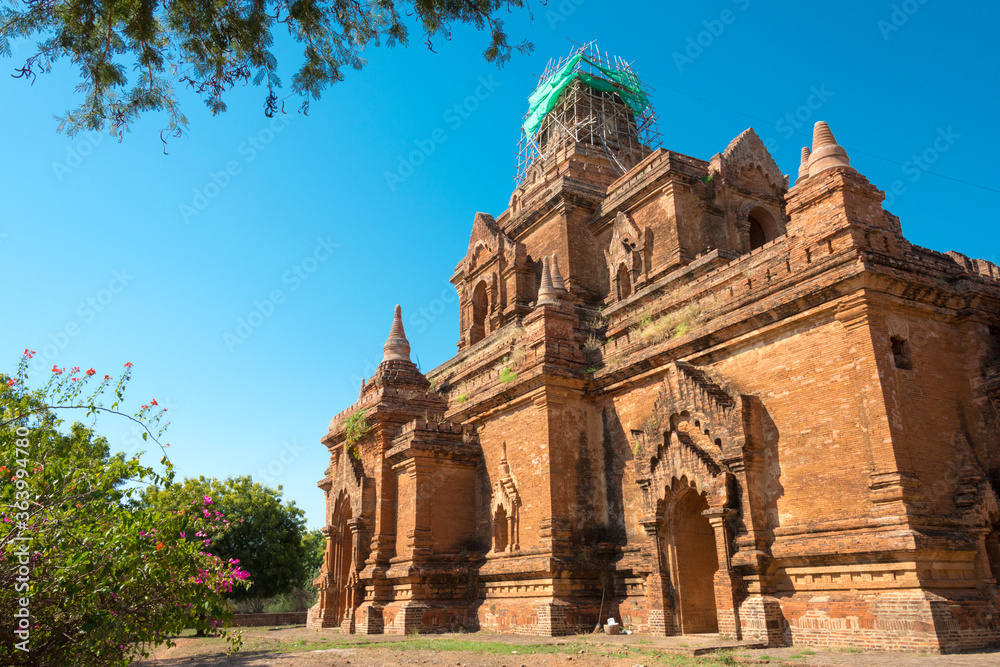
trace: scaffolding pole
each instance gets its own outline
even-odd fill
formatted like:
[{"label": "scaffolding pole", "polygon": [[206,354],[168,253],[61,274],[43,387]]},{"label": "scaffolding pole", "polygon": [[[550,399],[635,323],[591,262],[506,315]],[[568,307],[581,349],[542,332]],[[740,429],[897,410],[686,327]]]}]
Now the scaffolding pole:
[{"label": "scaffolding pole", "polygon": [[[618,172],[623,174],[633,165],[658,148],[661,143],[656,114],[650,103],[637,115],[617,93],[598,90],[587,85],[577,78],[562,91],[555,106],[542,120],[536,132],[530,137],[524,129],[530,112],[524,115],[515,168],[516,186],[522,183],[530,167],[565,148],[570,144],[582,142],[602,147],[609,161]],[[578,54],[583,54],[574,69],[574,73],[581,72],[606,81],[608,77],[600,68],[617,70],[632,78],[647,95],[649,89],[634,72],[630,63],[617,56],[601,52],[593,42],[572,48],[566,56],[558,60],[550,59],[539,79],[539,86],[544,84]],[[610,82],[617,88],[625,89],[615,82]]]}]

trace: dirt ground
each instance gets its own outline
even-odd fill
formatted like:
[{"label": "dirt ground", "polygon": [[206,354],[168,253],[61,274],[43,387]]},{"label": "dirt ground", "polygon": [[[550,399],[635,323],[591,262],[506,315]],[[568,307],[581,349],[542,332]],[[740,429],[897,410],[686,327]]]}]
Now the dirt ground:
[{"label": "dirt ground", "polygon": [[299,626],[278,628],[243,628],[243,647],[233,658],[226,655],[226,642],[217,638],[196,638],[190,635],[176,638],[176,647],[156,649],[149,659],[135,664],[145,667],[201,667],[221,665],[244,667],[341,667],[401,667],[405,665],[445,665],[457,667],[647,667],[671,665],[698,667],[743,664],[913,667],[993,667],[1000,664],[1000,650],[958,655],[864,652],[848,649],[818,651],[804,648],[755,649],[711,635],[671,637],[583,635],[557,638],[529,637],[486,633],[421,636],[362,636],[342,635],[336,630],[312,630]]}]

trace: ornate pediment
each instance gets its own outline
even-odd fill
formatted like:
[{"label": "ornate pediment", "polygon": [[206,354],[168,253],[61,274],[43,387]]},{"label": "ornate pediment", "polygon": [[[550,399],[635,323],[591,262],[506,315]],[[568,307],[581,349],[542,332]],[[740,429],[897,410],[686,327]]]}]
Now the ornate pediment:
[{"label": "ornate pediment", "polygon": [[503,268],[517,260],[517,244],[508,237],[499,227],[491,215],[481,212],[476,214],[471,233],[466,257],[463,261],[466,276],[472,274],[495,259],[500,259]]},{"label": "ornate pediment", "polygon": [[623,267],[628,272],[630,285],[635,285],[643,271],[643,252],[647,244],[648,229],[640,229],[626,212],[619,210],[613,223],[610,242],[604,251],[608,273],[611,278],[613,291],[616,278]]},{"label": "ornate pediment", "polygon": [[486,213],[477,212],[474,219],[468,247],[466,261],[470,263],[481,260],[483,249],[487,255],[495,255],[505,239],[509,241],[502,232],[492,216]]},{"label": "ornate pediment", "polygon": [[726,481],[743,460],[746,449],[757,447],[760,439],[756,424],[760,415],[755,397],[743,395],[733,396],[710,378],[700,369],[688,363],[678,361],[671,364],[651,414],[633,433],[634,462],[637,479],[644,487],[649,512],[654,515],[661,490],[671,485],[671,479],[684,477],[701,492],[718,495],[727,494]]},{"label": "ornate pediment", "polygon": [[787,183],[784,175],[759,137],[752,128],[748,128],[731,142],[722,154],[722,176],[727,183],[749,190],[763,193],[777,197],[787,190]]},{"label": "ornate pediment", "polygon": [[609,245],[605,250],[605,255],[609,266],[616,266],[623,262],[631,262],[633,258],[643,247],[643,237],[642,233],[629,215],[623,211],[619,211],[613,223],[611,239]]}]

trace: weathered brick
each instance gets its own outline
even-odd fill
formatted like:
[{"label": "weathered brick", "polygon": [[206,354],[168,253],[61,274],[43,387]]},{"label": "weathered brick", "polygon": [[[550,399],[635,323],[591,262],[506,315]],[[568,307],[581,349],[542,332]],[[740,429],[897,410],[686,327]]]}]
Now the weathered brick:
[{"label": "weathered brick", "polygon": [[[1000,401],[1000,272],[994,264],[916,247],[905,240],[898,218],[880,207],[884,195],[828,147],[792,189],[755,133],[748,129],[709,162],[657,149],[621,176],[601,145],[571,143],[534,166],[501,216],[475,215],[467,254],[452,276],[460,301],[460,352],[424,377],[401,351],[402,323],[387,342],[387,356],[354,405],[336,417],[323,441],[332,456],[321,486],[327,494],[328,551],[310,624],[368,633],[490,628],[506,632],[552,635],[589,630],[608,617],[656,635],[712,631],[767,643],[951,652],[1000,642],[997,576],[1000,571],[996,486],[1000,481],[997,407]],[[353,443],[344,425],[363,409],[370,430]],[[544,258],[554,255],[545,278],[555,291],[539,297]]]}]

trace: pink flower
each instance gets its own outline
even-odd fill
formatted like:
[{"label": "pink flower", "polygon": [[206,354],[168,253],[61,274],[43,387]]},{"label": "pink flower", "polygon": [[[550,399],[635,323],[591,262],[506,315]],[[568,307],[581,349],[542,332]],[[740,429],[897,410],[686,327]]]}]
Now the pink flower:
[{"label": "pink flower", "polygon": [[126,368],[130,368],[133,366],[132,362],[126,362],[124,366]]},{"label": "pink flower", "polygon": [[8,386],[13,386],[16,384],[17,380],[12,378],[7,381]]},{"label": "pink flower", "polygon": [[92,368],[90,368],[86,373],[87,376],[91,376],[95,374],[97,372]]}]

